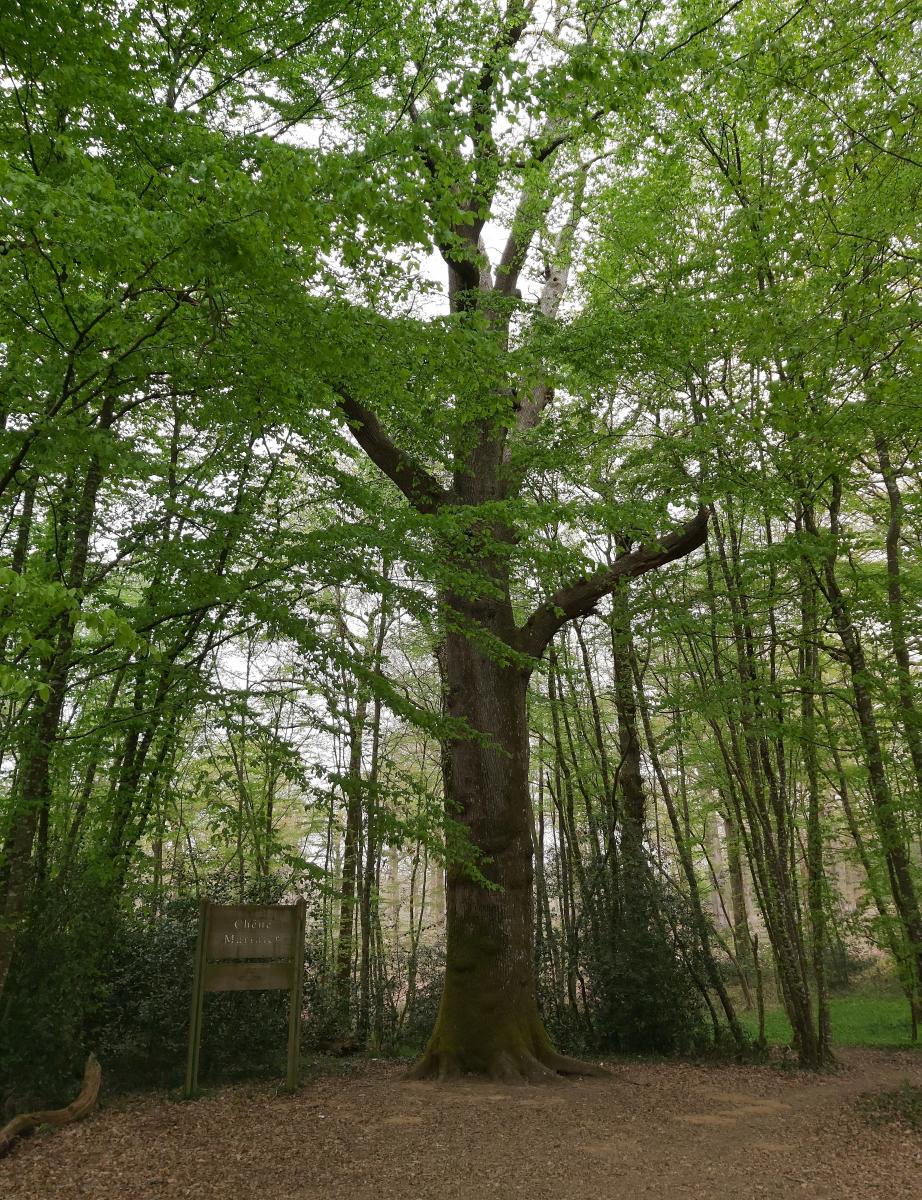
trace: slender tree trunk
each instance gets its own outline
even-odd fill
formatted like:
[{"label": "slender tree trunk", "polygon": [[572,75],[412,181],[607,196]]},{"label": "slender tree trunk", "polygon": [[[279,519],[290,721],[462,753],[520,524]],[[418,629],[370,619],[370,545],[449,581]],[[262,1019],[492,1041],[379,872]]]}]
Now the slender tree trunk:
[{"label": "slender tree trunk", "polygon": [[823,836],[816,731],[815,697],[819,673],[817,642],[818,635],[815,585],[804,563],[800,567],[802,644],[800,654],[801,700],[801,747],[807,786],[807,841],[808,905],[812,937],[812,955],[817,1007],[817,1051],[821,1062],[832,1058],[830,1019],[825,960],[827,941],[825,884],[823,862]]},{"label": "slender tree trunk", "polygon": [[[894,904],[906,934],[917,995],[922,989],[922,916],[908,853],[885,768],[882,747],[870,687],[871,679],[859,633],[853,622],[847,601],[838,581],[834,554],[826,554],[822,566],[825,588],[836,628],[848,664],[856,715],[865,755],[873,816],[887,867]],[[836,483],[830,512],[833,538],[838,538],[838,516],[841,494]],[[815,538],[817,529],[811,515],[805,513],[807,529]]]},{"label": "slender tree trunk", "polygon": [[[818,1043],[808,979],[807,960],[791,857],[791,819],[775,752],[762,731],[766,723],[766,704],[754,646],[754,634],[740,573],[739,544],[732,519],[714,521],[719,562],[729,606],[739,684],[740,745],[733,755],[740,808],[736,815],[740,832],[745,833],[742,817],[744,809],[748,822],[748,849],[760,903],[776,959],[785,1008],[790,1021],[799,1058],[805,1066],[818,1067],[823,1061]],[[720,668],[714,641],[715,674]]]},{"label": "slender tree trunk", "polygon": [[[883,925],[884,940],[895,964],[900,968],[905,967],[906,949],[901,944],[906,935],[898,918],[894,916],[886,896],[879,884],[879,874],[872,861],[872,855],[860,826],[851,798],[851,791],[837,743],[827,697],[824,692],[821,697],[825,733],[834,763],[840,803],[861,864],[863,868],[869,893]],[[910,967],[908,981],[905,970],[900,971],[914,1019],[916,1015],[914,996],[914,973]]]},{"label": "slender tree trunk", "polygon": [[632,637],[629,629],[626,645],[627,657],[636,689],[636,693],[650,756],[667,812],[677,852],[685,877],[708,983],[717,994],[735,1044],[741,1049],[745,1043],[745,1036],[712,952],[710,927],[702,906],[693,862],[687,839],[682,829],[670,786],[662,766],[656,746]]},{"label": "slender tree trunk", "polygon": [[[20,791],[14,802],[13,815],[5,843],[0,887],[0,992],[2,996],[12,957],[19,924],[26,907],[33,877],[32,850],[41,815],[48,805],[52,756],[60,725],[72,663],[74,624],[65,616],[57,621],[55,650],[46,683],[47,697],[35,701],[32,718],[25,730]],[[73,523],[73,537],[66,583],[76,594],[82,591],[87,569],[90,540],[95,517],[97,498],[103,475],[102,464],[98,455],[93,453],[87,467]],[[113,420],[114,402],[107,397],[100,416],[99,430],[108,430]]]},{"label": "slender tree trunk", "polygon": [[346,790],[346,826],[344,836],[340,893],[340,907],[336,957],[336,994],[340,1018],[344,1027],[348,1026],[350,1018],[356,895],[359,872],[359,842],[362,816],[361,775],[363,738],[367,709],[367,700],[360,696],[350,727],[349,763]]},{"label": "slender tree trunk", "polygon": [[730,881],[730,893],[735,953],[740,962],[746,962],[751,952],[751,936],[747,912],[741,841],[735,816],[731,806],[727,806],[723,815],[726,841],[728,874]]},{"label": "slender tree trunk", "polygon": [[641,861],[643,854],[643,840],[646,830],[646,797],[642,775],[641,752],[631,659],[632,655],[631,625],[626,586],[622,584],[615,588],[611,596],[612,610],[610,622],[612,661],[615,680],[614,695],[618,724],[618,736],[620,759],[617,775],[622,798],[621,819],[623,838],[623,852],[630,852],[636,861]]},{"label": "slender tree trunk", "polygon": [[890,459],[889,448],[885,439],[878,435],[876,442],[878,458],[889,501],[889,518],[886,536],[888,615],[892,649],[897,678],[900,717],[913,768],[917,803],[922,810],[922,722],[916,701],[906,629],[900,550],[903,516],[903,502],[897,476]]},{"label": "slender tree trunk", "polygon": [[[362,879],[360,913],[360,949],[358,1031],[359,1041],[364,1044],[368,1038],[371,1010],[371,977],[372,925],[378,921],[378,899],[376,881],[379,872],[380,850],[377,829],[377,809],[376,792],[379,764],[382,706],[380,698],[376,697],[373,706],[371,730],[371,749],[367,790],[365,858]],[[386,613],[382,607],[375,651],[374,665],[376,670],[380,670],[387,624]]]}]

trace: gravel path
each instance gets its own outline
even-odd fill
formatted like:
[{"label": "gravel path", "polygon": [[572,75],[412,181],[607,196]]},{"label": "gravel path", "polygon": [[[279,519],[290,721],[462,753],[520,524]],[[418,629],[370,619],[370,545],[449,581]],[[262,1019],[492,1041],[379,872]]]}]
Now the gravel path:
[{"label": "gravel path", "polygon": [[356,1063],[353,1074],[316,1078],[291,1097],[265,1085],[228,1088],[189,1104],[159,1094],[121,1097],[81,1124],[23,1142],[0,1166],[0,1195],[6,1200],[300,1200],[574,1200],[809,1198],[816,1200],[922,1200],[922,1136],[899,1126],[874,1126],[855,1108],[856,1097],[865,1091],[897,1087],[904,1079],[922,1085],[922,1054],[862,1050],[842,1052],[843,1071],[818,1078],[766,1068],[677,1064],[615,1064],[609,1078],[539,1086],[506,1086],[489,1083],[409,1083],[401,1066],[384,1062]]}]

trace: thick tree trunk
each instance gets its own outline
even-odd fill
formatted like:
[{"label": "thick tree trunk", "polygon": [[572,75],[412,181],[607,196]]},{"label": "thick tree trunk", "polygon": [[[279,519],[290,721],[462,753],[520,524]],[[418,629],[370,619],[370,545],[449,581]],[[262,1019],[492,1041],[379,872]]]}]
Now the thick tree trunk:
[{"label": "thick tree trunk", "polygon": [[500,663],[463,633],[447,633],[441,653],[447,716],[466,721],[478,737],[454,740],[446,749],[444,784],[449,815],[465,824],[473,846],[484,856],[478,865],[490,886],[485,886],[462,865],[454,864],[448,871],[446,977],[437,1021],[423,1058],[413,1072],[417,1078],[449,1078],[468,1072],[506,1079],[548,1077],[556,1072],[593,1073],[593,1068],[555,1053],[538,1012],[534,974],[533,872],[526,705],[528,675],[517,667]]}]

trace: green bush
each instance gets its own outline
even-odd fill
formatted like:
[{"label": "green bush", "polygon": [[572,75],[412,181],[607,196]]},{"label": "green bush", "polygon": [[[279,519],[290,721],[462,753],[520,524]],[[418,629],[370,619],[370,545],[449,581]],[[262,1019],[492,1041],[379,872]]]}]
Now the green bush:
[{"label": "green bush", "polygon": [[82,880],[72,885],[67,894],[45,894],[35,903],[14,955],[0,1007],[0,1113],[10,1114],[33,1107],[68,1103],[79,1083],[88,1047],[86,1035],[87,1016],[105,1000],[106,984],[102,961],[104,948],[112,933],[112,916],[101,906],[98,891]]},{"label": "green bush", "polygon": [[[184,1077],[198,904],[194,897],[171,900],[155,915],[147,908],[114,909],[104,891],[87,878],[71,880],[66,891],[49,892],[37,897],[11,969],[0,1014],[0,1109],[9,1112],[71,1100],[89,1050],[101,1060],[107,1086],[178,1086]],[[213,993],[206,996],[200,1069],[202,1083],[252,1074],[283,1074],[286,1060],[288,997],[284,992]],[[205,893],[218,902],[237,900],[218,881],[203,883]]]},{"label": "green bush", "polygon": [[[88,1017],[86,1038],[118,1083],[178,1085],[183,1077],[186,1057],[198,905],[193,897],[170,901],[155,919],[138,910],[123,915],[105,958],[105,999]],[[206,993],[200,1064],[200,1080],[232,1078],[242,1074],[283,1072],[286,1055],[288,996],[283,992]]]},{"label": "green bush", "polygon": [[698,982],[704,978],[698,941],[685,900],[657,871],[653,863],[643,861],[613,877],[607,905],[597,896],[591,903],[596,916],[594,928],[583,933],[580,967],[585,1004],[575,1012],[572,1006],[557,1007],[550,995],[546,962],[539,971],[541,1006],[550,1033],[560,1047],[574,1053],[686,1054],[701,1051],[713,1044],[706,1007]]}]

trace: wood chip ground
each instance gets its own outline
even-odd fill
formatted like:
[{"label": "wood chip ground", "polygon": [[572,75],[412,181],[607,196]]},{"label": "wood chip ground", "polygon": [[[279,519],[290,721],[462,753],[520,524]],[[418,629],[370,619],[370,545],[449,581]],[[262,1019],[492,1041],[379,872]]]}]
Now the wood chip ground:
[{"label": "wood chip ground", "polygon": [[292,1097],[266,1084],[230,1087],[187,1104],[163,1093],[118,1097],[83,1123],[25,1141],[0,1166],[0,1196],[7,1200],[321,1200],[667,1200],[744,1200],[803,1197],[813,1200],[922,1200],[922,1135],[902,1126],[872,1124],[855,1102],[862,1093],[922,1082],[922,1054],[863,1050],[842,1052],[843,1070],[817,1077],[772,1068],[639,1063],[613,1064],[609,1078],[537,1087],[468,1082],[446,1085],[407,1082],[400,1064],[373,1061],[356,1065],[351,1075],[314,1078]]}]

